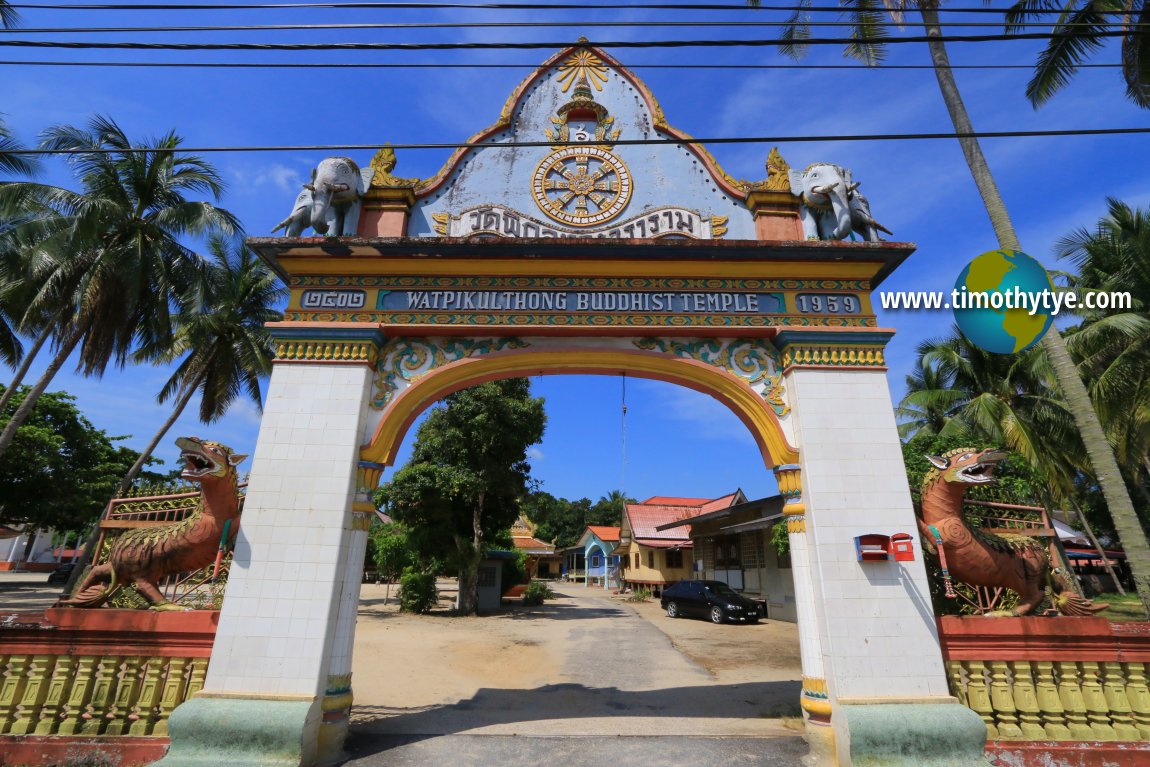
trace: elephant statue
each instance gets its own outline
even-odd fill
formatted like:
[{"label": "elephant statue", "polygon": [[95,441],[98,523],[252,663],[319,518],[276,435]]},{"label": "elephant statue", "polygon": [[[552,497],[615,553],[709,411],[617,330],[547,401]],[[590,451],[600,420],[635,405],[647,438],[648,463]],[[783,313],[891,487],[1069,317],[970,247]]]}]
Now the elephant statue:
[{"label": "elephant statue", "polygon": [[286,237],[298,237],[305,230],[311,226],[311,212],[313,201],[313,196],[311,191],[305,188],[298,195],[290,215],[282,221],[272,230],[272,235],[284,228]]},{"label": "elephant statue", "polygon": [[852,229],[851,212],[848,195],[852,185],[850,170],[830,163],[812,163],[803,172],[791,171],[791,182],[792,192],[801,197],[800,218],[805,238],[809,240],[841,240],[847,237]]},{"label": "elephant statue", "polygon": [[860,182],[855,182],[850,186],[849,197],[849,205],[852,230],[860,236],[864,241],[875,242],[880,242],[879,231],[889,234],[893,234],[892,232],[873,218],[868,200],[862,193],[857,191]]},{"label": "elephant statue", "polygon": [[331,157],[322,160],[312,172],[311,182],[303,187],[312,194],[310,222],[317,235],[342,236],[354,236],[357,232],[361,196],[365,189],[363,174],[355,162],[348,157]]}]

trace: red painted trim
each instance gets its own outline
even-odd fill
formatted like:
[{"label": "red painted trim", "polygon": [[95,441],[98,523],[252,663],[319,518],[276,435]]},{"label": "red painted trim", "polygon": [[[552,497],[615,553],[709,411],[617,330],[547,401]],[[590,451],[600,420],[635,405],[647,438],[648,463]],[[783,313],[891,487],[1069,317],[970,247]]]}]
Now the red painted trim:
[{"label": "red painted trim", "polygon": [[49,608],[42,613],[14,613],[0,616],[0,653],[10,654],[77,655],[140,655],[199,658],[210,656],[219,619],[219,611],[156,612],[142,610]]},{"label": "red painted trim", "polygon": [[1150,622],[1113,623],[1101,617],[1049,617],[989,618],[978,616],[942,616],[938,622],[943,655],[948,660],[962,661],[977,660],[1028,660],[1150,662]]},{"label": "red painted trim", "polygon": [[996,767],[1112,767],[1144,767],[1150,763],[1150,743],[1142,741],[1131,742],[999,741],[992,741],[987,744],[986,755]]},{"label": "red painted trim", "polygon": [[113,736],[25,736],[1,735],[0,740],[0,767],[6,767],[18,765],[33,767],[67,764],[90,763],[108,764],[114,767],[143,767],[163,757],[168,749],[169,737]]}]

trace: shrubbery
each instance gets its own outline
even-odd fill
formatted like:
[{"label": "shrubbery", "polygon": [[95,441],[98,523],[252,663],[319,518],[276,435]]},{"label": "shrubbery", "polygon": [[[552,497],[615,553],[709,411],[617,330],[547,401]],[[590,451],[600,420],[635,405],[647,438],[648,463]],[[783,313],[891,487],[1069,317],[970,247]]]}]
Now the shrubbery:
[{"label": "shrubbery", "polygon": [[625,597],[624,601],[644,603],[650,601],[652,597],[652,593],[650,590],[643,588],[635,588],[629,596]]},{"label": "shrubbery", "polygon": [[418,572],[410,568],[406,568],[400,578],[399,598],[401,611],[416,613],[426,613],[436,606],[438,601],[438,595],[435,584],[435,574]]},{"label": "shrubbery", "polygon": [[526,605],[531,605],[535,606],[543,604],[545,600],[554,598],[556,593],[545,583],[538,581],[532,581],[526,588],[523,594],[523,603]]}]

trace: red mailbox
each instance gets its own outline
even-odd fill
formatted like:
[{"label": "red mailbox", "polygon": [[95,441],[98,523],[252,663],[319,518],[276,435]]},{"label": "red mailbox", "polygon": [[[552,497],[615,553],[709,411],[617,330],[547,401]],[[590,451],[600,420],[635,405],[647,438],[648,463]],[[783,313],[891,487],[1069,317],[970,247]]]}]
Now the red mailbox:
[{"label": "red mailbox", "polygon": [[886,561],[890,558],[889,549],[890,540],[888,536],[877,534],[868,534],[855,537],[856,552],[859,562]]},{"label": "red mailbox", "polygon": [[913,539],[911,535],[906,533],[896,533],[889,538],[889,554],[897,561],[914,561]]}]

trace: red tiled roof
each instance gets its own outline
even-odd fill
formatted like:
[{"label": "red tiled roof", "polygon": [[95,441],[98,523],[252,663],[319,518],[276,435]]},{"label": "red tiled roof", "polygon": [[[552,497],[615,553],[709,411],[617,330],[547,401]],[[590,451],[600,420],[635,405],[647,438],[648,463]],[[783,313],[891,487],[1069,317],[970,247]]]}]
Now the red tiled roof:
[{"label": "red tiled roof", "polygon": [[733,505],[739,493],[732,493],[717,499],[707,502],[703,507],[704,513],[707,513],[727,508]]},{"label": "red tiled roof", "polygon": [[620,540],[620,536],[621,528],[610,526],[588,526],[588,529],[601,540],[607,542]]},{"label": "red tiled roof", "polygon": [[626,504],[625,508],[633,538],[644,545],[657,545],[652,541],[671,541],[677,544],[689,542],[689,526],[683,526],[661,531],[655,530],[659,526],[729,507],[739,498],[740,490],[716,499],[679,498],[655,496],[641,503]]},{"label": "red tiled roof", "polygon": [[710,502],[711,499],[703,498],[671,497],[667,496],[654,496],[640,503],[644,505],[683,506],[701,506]]},{"label": "red tiled roof", "polygon": [[553,553],[554,547],[550,544],[531,537],[526,537],[514,536],[513,541],[515,548],[530,551],[543,550],[547,553]]},{"label": "red tiled roof", "polygon": [[655,527],[671,522],[692,517],[702,513],[702,508],[697,506],[644,504],[626,504],[626,512],[629,519],[633,538],[647,544],[647,539],[682,541],[689,541],[689,530],[686,526],[658,532]]}]

